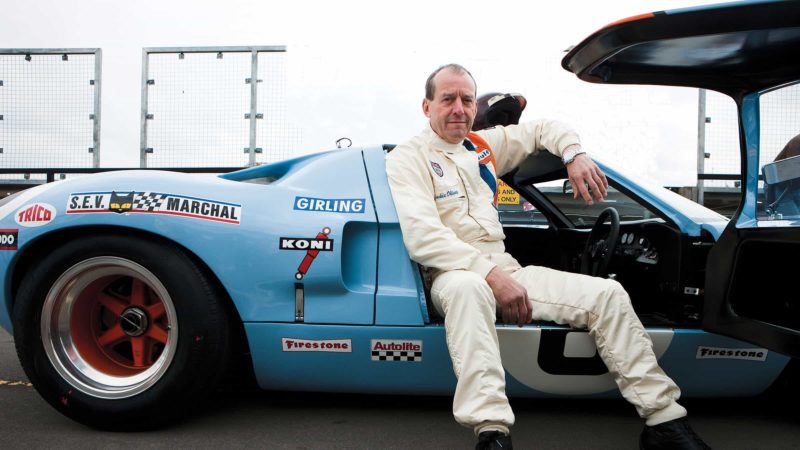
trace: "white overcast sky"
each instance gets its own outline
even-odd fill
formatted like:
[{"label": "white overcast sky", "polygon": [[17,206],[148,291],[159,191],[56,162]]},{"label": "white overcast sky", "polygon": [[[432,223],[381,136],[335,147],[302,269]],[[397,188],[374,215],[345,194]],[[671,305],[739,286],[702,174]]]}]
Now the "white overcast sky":
[{"label": "white overcast sky", "polygon": [[288,121],[302,130],[302,154],[333,148],[337,138],[350,137],[355,146],[403,141],[426,126],[420,108],[425,78],[436,66],[453,61],[466,65],[477,79],[479,92],[499,91],[524,93],[530,103],[522,118],[550,117],[567,121],[581,132],[586,149],[664,185],[694,185],[696,169],[697,90],[589,85],[559,67],[564,50],[608,23],[640,13],[711,3],[697,0],[614,0],[604,1],[566,0],[534,2],[474,1],[325,1],[51,0],[24,1],[6,0],[0,18],[0,48],[103,48],[102,167],[138,166],[142,47],[287,45],[287,95],[289,100]]}]

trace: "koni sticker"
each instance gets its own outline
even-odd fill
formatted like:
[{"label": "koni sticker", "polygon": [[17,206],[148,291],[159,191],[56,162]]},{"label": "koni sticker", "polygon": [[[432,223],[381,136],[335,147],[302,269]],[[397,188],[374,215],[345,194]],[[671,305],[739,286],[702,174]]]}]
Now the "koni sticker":
[{"label": "koni sticker", "polygon": [[395,361],[418,362],[422,362],[422,350],[423,344],[421,340],[391,340],[373,339],[371,342],[371,360],[376,361]]},{"label": "koni sticker", "polygon": [[315,238],[311,239],[307,238],[294,238],[280,237],[279,249],[284,250],[305,250],[306,254],[300,264],[295,275],[296,280],[302,280],[305,276],[314,260],[321,251],[333,251],[334,245],[334,241],[328,237],[331,232],[331,227],[324,227],[321,232],[317,234]]},{"label": "koni sticker", "polygon": [[361,198],[357,199],[328,199],[297,196],[294,202],[294,210],[321,212],[348,213],[364,213],[365,209],[365,199]]},{"label": "koni sticker", "polygon": [[243,207],[238,204],[194,197],[166,193],[127,191],[112,191],[108,192],[95,192],[73,193],[69,195],[66,214],[107,213],[132,213],[170,215],[187,217],[233,224],[239,224]]},{"label": "koni sticker", "polygon": [[44,203],[36,203],[29,205],[25,205],[15,212],[15,222],[22,227],[38,227],[49,223],[56,217],[56,209],[51,205]]},{"label": "koni sticker", "polygon": [[313,340],[289,338],[282,338],[282,352],[321,352],[348,353],[352,353],[352,344],[351,339]]},{"label": "koni sticker", "polygon": [[17,250],[18,234],[18,229],[0,229],[0,250]]}]

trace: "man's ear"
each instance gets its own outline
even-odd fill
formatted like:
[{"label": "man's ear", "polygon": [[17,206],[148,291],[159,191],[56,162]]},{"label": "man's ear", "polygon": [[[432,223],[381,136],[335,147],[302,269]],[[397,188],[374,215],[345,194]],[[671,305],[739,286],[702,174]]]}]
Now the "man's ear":
[{"label": "man's ear", "polygon": [[430,102],[431,101],[426,98],[423,99],[422,108],[424,113],[426,117],[430,118]]}]

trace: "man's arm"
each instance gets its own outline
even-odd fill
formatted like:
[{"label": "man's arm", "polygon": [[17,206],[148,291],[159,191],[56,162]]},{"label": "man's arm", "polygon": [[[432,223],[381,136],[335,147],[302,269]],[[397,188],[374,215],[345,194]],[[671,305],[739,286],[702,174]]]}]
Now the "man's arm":
[{"label": "man's arm", "polygon": [[482,255],[478,250],[459,239],[453,231],[442,223],[434,199],[433,187],[426,165],[427,160],[414,154],[416,149],[399,145],[387,156],[386,165],[388,179],[406,247],[412,259],[424,266],[444,270],[470,270],[485,278],[495,265]]},{"label": "man's arm", "polygon": [[[561,158],[567,149],[580,149],[580,138],[574,130],[562,122],[551,120],[536,120],[520,124],[484,130],[478,133],[491,145],[497,164],[497,175],[501,176],[517,167],[529,156],[546,149]],[[592,194],[599,203],[605,198],[608,185],[606,177],[591,159],[585,153],[578,156],[566,166],[576,197],[580,195],[588,205],[592,203]]]}]

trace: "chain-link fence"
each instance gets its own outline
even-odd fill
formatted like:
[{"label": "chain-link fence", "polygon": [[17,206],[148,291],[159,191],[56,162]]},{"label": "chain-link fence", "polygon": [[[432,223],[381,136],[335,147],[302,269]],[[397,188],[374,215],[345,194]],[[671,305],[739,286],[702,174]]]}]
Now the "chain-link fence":
[{"label": "chain-link fence", "polygon": [[286,121],[284,47],[168,48],[148,48],[143,51],[142,118],[140,163],[142,167],[181,167],[190,166],[225,167],[244,166],[284,159],[291,156],[299,142],[300,133],[290,126]]},{"label": "chain-link fence", "polygon": [[[800,134],[800,83],[763,94],[760,100],[760,146],[759,167],[774,161],[790,140]],[[795,154],[788,154],[783,157],[795,156]]]},{"label": "chain-link fence", "polygon": [[[698,175],[703,178],[698,180],[699,200],[702,204],[704,193],[715,192],[738,192],[740,188],[741,160],[739,132],[739,115],[735,102],[728,96],[712,91],[701,90],[699,109]],[[800,86],[796,85],[780,89],[781,95],[765,94],[760,103],[760,151],[759,155],[760,167],[774,159],[788,141],[800,132],[800,111],[796,105],[800,105]]]},{"label": "chain-link fence", "polygon": [[[698,168],[699,173],[715,176],[739,176],[741,169],[740,164],[740,149],[738,125],[738,112],[735,102],[729,97],[718,92],[701,90],[700,97],[700,109],[705,108],[705,116],[699,118],[701,131],[699,139],[704,141],[699,143],[703,154],[698,154],[699,163]],[[723,180],[719,179],[699,180],[698,187],[704,189],[729,189],[738,188],[739,184],[738,178],[734,180]],[[702,103],[705,98],[704,106]]]},{"label": "chain-link fence", "polygon": [[[70,168],[99,166],[100,148],[100,97],[101,49],[0,49],[0,167],[7,169],[57,167]],[[19,180],[23,178],[32,182],[44,175],[3,175],[0,181]]]}]

